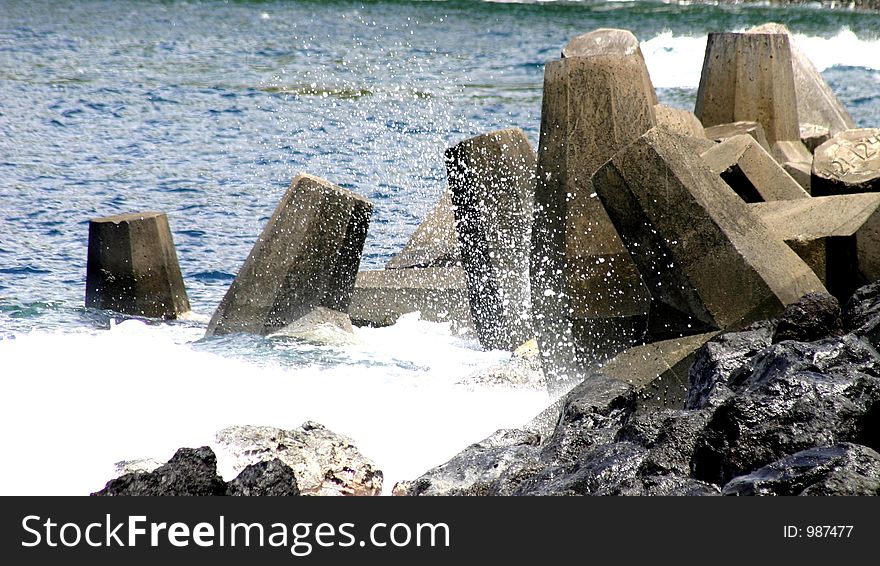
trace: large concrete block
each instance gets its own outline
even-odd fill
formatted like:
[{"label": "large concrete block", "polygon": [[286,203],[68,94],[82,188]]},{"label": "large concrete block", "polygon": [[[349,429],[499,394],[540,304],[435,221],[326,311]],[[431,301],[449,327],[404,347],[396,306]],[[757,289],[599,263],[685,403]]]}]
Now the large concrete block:
[{"label": "large concrete block", "polygon": [[808,57],[799,49],[786,26],[775,23],[767,23],[750,29],[748,33],[780,33],[788,36],[797,106],[798,121],[801,125],[810,124],[826,127],[832,134],[856,127],[854,120]]},{"label": "large concrete block", "polygon": [[811,179],[812,162],[788,162],[782,164],[783,169],[808,193],[812,194]]},{"label": "large concrete block", "polygon": [[747,202],[757,202],[803,198],[808,198],[809,194],[749,135],[739,135],[728,139],[701,154],[703,159],[715,173],[719,175],[729,186]]},{"label": "large concrete block", "polygon": [[794,249],[798,251],[811,249],[818,250],[821,255],[812,262],[817,266],[824,266],[826,285],[829,292],[843,302],[859,287],[880,279],[880,194],[876,193],[859,194],[819,197],[794,201],[758,203],[750,206],[757,215]]},{"label": "large concrete block", "polygon": [[472,317],[480,343],[486,348],[512,350],[533,336],[531,325],[531,300],[529,284],[529,265],[536,162],[535,153],[524,132],[516,128],[496,131],[465,140],[447,149],[445,155],[449,186],[451,190],[463,264],[465,271]]},{"label": "large concrete block", "polygon": [[173,319],[191,311],[166,214],[157,212],[145,212],[119,215],[90,220],[89,227],[85,305],[91,308],[105,309],[127,314],[157,318]]},{"label": "large concrete block", "polygon": [[871,192],[880,191],[880,128],[861,128],[848,130],[837,134],[817,148],[814,152],[811,182],[813,196],[823,196],[850,193]]},{"label": "large concrete block", "polygon": [[655,104],[654,109],[657,125],[662,126],[677,134],[691,136],[702,139],[706,137],[705,129],[702,124],[693,112],[684,109],[676,108],[661,104]]},{"label": "large concrete block", "polygon": [[651,99],[652,104],[657,105],[658,99],[645,63],[638,39],[630,30],[611,28],[599,28],[590,32],[578,36],[569,41],[563,48],[561,54],[561,58],[568,58],[579,57],[583,58],[601,55],[614,55],[633,56],[641,60],[642,66],[641,80],[645,91]]},{"label": "large concrete block", "polygon": [[755,321],[773,316],[808,292],[825,290],[820,281],[804,262],[765,224],[750,212],[747,204],[734,192],[698,157],[685,150],[678,137],[660,128],[654,128],[615,156],[594,175],[594,186],[623,239],[651,293],[652,303],[649,315],[652,327],[687,334],[723,329],[736,329]]},{"label": "large concrete block", "polygon": [[281,329],[320,306],[347,313],[373,206],[367,199],[312,175],[298,174],[278,205],[210,321],[207,336],[239,332],[267,335]]},{"label": "large concrete block", "polygon": [[800,137],[801,141],[810,153],[812,155],[817,147],[830,139],[832,134],[826,126],[800,123]]},{"label": "large concrete block", "polygon": [[604,364],[599,371],[606,376],[631,384],[636,392],[637,406],[644,408],[658,408],[683,409],[689,385],[689,372],[698,349],[718,334],[716,331],[639,345],[620,353]]},{"label": "large concrete block", "polygon": [[719,143],[738,135],[748,135],[755,139],[769,154],[772,149],[767,139],[763,128],[759,122],[743,120],[731,123],[721,124],[705,128],[704,130],[706,137]]},{"label": "large concrete block", "polygon": [[349,315],[353,323],[359,326],[373,326],[380,327],[394,324],[402,315],[418,311],[421,319],[434,322],[450,322],[456,330],[473,328],[468,299],[468,292],[464,269],[457,267],[400,269],[363,271],[358,273],[349,309]]},{"label": "large concrete block", "polygon": [[705,127],[745,120],[752,120],[760,123],[770,144],[783,140],[799,140],[799,126],[789,38],[786,34],[770,33],[709,33],[695,109],[695,113]]},{"label": "large concrete block", "polygon": [[433,267],[445,267],[461,265],[461,259],[459,243],[456,228],[451,193],[447,188],[435,206],[417,228],[404,248],[386,264],[386,269],[418,268]]},{"label": "large concrete block", "polygon": [[571,57],[547,63],[545,71],[531,263],[531,282],[533,315],[544,368],[549,377],[561,380],[578,377],[581,365],[631,346],[630,336],[644,334],[644,324],[608,342],[598,327],[597,313],[590,294],[596,287],[597,262],[605,266],[600,275],[609,310],[601,314],[601,319],[644,320],[648,302],[647,292],[622,242],[596,195],[591,182],[591,174],[618,150],[655,125],[652,98],[642,82],[644,67],[642,58],[622,55],[597,55],[590,57]]}]

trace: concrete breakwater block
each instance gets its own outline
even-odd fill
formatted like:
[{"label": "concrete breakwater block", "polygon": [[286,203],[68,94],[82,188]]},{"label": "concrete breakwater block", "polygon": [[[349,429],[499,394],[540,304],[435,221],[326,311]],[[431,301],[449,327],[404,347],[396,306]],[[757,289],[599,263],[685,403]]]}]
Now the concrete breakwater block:
[{"label": "concrete breakwater block", "polygon": [[760,123],[748,120],[743,120],[735,122],[720,124],[705,128],[704,131],[707,138],[720,143],[735,136],[742,135],[749,135],[765,149],[769,154],[772,149],[767,139],[763,128]]},{"label": "concrete breakwater block", "polygon": [[719,175],[729,186],[747,202],[758,202],[804,198],[808,198],[809,194],[772,158],[761,145],[748,135],[739,135],[727,139],[700,155],[715,173]]},{"label": "concrete breakwater block", "polygon": [[173,319],[191,311],[166,214],[157,212],[143,212],[92,219],[89,223],[89,234],[85,302],[86,307],[111,310],[127,314],[156,318]]},{"label": "concrete breakwater block", "polygon": [[533,336],[531,325],[531,300],[529,284],[529,267],[531,232],[534,197],[535,153],[524,132],[515,128],[492,132],[463,141],[447,149],[445,155],[449,186],[451,190],[462,260],[465,271],[472,317],[479,340],[484,348],[512,350]]},{"label": "concrete breakwater block", "polygon": [[831,138],[831,133],[827,127],[819,125],[806,123],[801,123],[799,128],[801,141],[810,153],[813,154],[816,148]]},{"label": "concrete breakwater block", "polygon": [[604,364],[599,370],[604,375],[632,385],[635,390],[637,406],[641,407],[679,409],[684,407],[689,385],[689,373],[698,349],[718,334],[716,331],[702,334],[680,337],[636,346],[620,353]]},{"label": "concrete breakwater block", "polygon": [[595,288],[593,272],[597,258],[614,258],[602,272],[603,287],[610,296],[621,299],[631,308],[612,314],[624,317],[646,315],[649,296],[627,251],[592,187],[591,174],[617,151],[655,125],[653,97],[644,84],[644,63],[639,56],[618,54],[566,58],[545,64],[545,71],[530,269],[534,325],[542,356],[542,363],[549,379],[576,378],[582,365],[603,356],[602,352],[619,351],[634,345],[629,336],[644,334],[645,327],[634,328],[609,342],[602,343],[608,333],[583,331],[597,326],[584,324],[591,316],[589,291]]},{"label": "concrete breakwater block", "polygon": [[816,275],[772,230],[752,213],[746,204],[698,157],[685,150],[678,136],[656,127],[618,153],[594,175],[594,186],[638,267],[652,297],[649,325],[686,335],[720,329],[737,329],[757,320],[773,316],[808,292],[825,290]]},{"label": "concrete breakwater block", "polygon": [[447,189],[443,193],[437,203],[417,228],[404,248],[385,265],[386,269],[395,269],[461,266],[461,256],[452,203],[451,192]]},{"label": "concrete breakwater block", "polygon": [[747,33],[771,33],[784,34],[789,37],[790,54],[797,105],[798,120],[801,125],[810,124],[827,128],[832,135],[842,131],[856,127],[854,120],[808,57],[799,49],[786,26],[776,23],[766,23],[750,29]]},{"label": "concrete breakwater block", "polygon": [[464,270],[460,267],[442,267],[438,268],[422,268],[362,271],[358,273],[349,308],[349,315],[354,325],[379,327],[393,325],[403,315],[418,311],[421,319],[434,322],[450,322],[455,330],[473,328]]},{"label": "concrete breakwater block", "polygon": [[709,33],[694,113],[706,127],[744,120],[752,120],[761,123],[770,146],[779,140],[799,140],[798,112],[788,35],[776,33],[725,33]]},{"label": "concrete breakwater block", "polygon": [[848,130],[837,134],[817,148],[814,154],[811,180],[814,196],[824,196],[848,193],[875,192],[880,191],[880,128],[862,128]]},{"label": "concrete breakwater block", "polygon": [[629,30],[614,28],[600,28],[578,36],[569,41],[563,48],[561,54],[561,58],[568,58],[579,57],[583,58],[601,55],[620,55],[637,57],[641,62],[643,71],[641,75],[644,90],[648,95],[653,105],[658,105],[657,96],[644,61],[644,57],[641,51],[639,42],[635,35]]},{"label": "concrete breakwater block", "polygon": [[373,206],[367,199],[312,175],[298,174],[278,205],[210,321],[207,336],[239,332],[267,335],[274,333],[318,307],[347,313]]},{"label": "concrete breakwater block", "polygon": [[824,275],[828,291],[844,303],[858,287],[880,279],[880,194],[871,193],[820,197],[799,200],[758,203],[750,206],[754,212],[784,240],[803,257],[801,250],[808,250],[812,247],[815,260],[809,261],[814,270],[824,268]]},{"label": "concrete breakwater block", "polygon": [[701,139],[706,138],[706,133],[702,124],[693,112],[684,109],[676,108],[661,104],[655,104],[654,109],[657,125],[665,127],[675,133],[682,135],[692,136]]}]

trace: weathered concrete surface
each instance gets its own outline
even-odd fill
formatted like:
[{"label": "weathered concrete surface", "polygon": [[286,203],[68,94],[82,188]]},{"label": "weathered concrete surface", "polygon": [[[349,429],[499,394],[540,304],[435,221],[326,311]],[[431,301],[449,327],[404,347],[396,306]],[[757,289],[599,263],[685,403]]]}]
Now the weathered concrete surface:
[{"label": "weathered concrete surface", "polygon": [[457,329],[473,328],[468,299],[468,292],[464,271],[461,267],[423,268],[364,271],[358,273],[349,309],[349,315],[354,324],[361,326],[387,326],[393,324],[404,314],[419,311],[422,319],[435,322],[451,322]]},{"label": "weathered concrete surface", "polygon": [[799,128],[801,141],[810,153],[812,154],[818,146],[830,139],[832,135],[828,127],[814,124],[805,123],[801,123]]},{"label": "weathered concrete surface", "polygon": [[636,346],[619,354],[601,366],[599,370],[604,375],[626,382],[634,387],[637,397],[637,406],[641,408],[660,408],[683,409],[689,385],[689,371],[694,359],[696,351],[708,341],[717,335],[717,331],[672,339]]},{"label": "weathered concrete surface", "polygon": [[522,129],[514,128],[489,133],[465,140],[447,149],[445,155],[449,186],[451,191],[463,265],[465,270],[471,313],[479,341],[484,348],[512,350],[533,336],[531,325],[531,298],[529,284],[529,265],[532,217],[533,213],[536,159],[534,151]]},{"label": "weathered concrete surface", "polygon": [[787,173],[775,161],[753,138],[747,135],[740,135],[729,138],[700,155],[715,173],[719,175],[729,186],[747,202],[756,202],[808,198],[809,194]]},{"label": "weathered concrete surface", "polygon": [[753,120],[760,123],[771,146],[779,140],[800,140],[798,112],[789,38],[787,34],[771,33],[724,33],[709,33],[695,108],[695,113],[705,127],[745,120]]},{"label": "weathered concrete surface", "polygon": [[232,459],[232,469],[237,472],[252,464],[279,459],[293,470],[299,490],[303,495],[380,495],[382,490],[383,474],[373,461],[363,455],[348,437],[337,434],[316,422],[306,422],[298,428],[291,430],[261,426],[235,426],[224,429],[216,434],[214,447],[219,454]]},{"label": "weathered concrete surface", "polygon": [[563,48],[561,54],[562,58],[580,57],[584,58],[600,55],[613,55],[636,56],[642,63],[643,71],[641,79],[645,90],[651,99],[652,104],[657,105],[658,101],[654,87],[644,61],[644,57],[641,51],[639,41],[631,31],[617,28],[600,28],[578,36],[569,41]]},{"label": "weathered concrete surface", "polygon": [[759,123],[754,121],[743,120],[737,122],[721,124],[705,128],[704,130],[706,137],[719,143],[738,135],[748,135],[757,141],[769,154],[772,149],[765,135],[763,126]]},{"label": "weathered concrete surface", "polygon": [[145,212],[90,219],[85,300],[86,307],[111,310],[127,314],[157,318],[172,319],[191,311],[166,214],[157,212]]},{"label": "weathered concrete surface", "polygon": [[651,323],[664,329],[687,334],[719,329],[739,329],[756,320],[773,316],[808,292],[825,290],[816,275],[769,227],[750,211],[748,206],[698,157],[684,150],[678,136],[656,127],[616,155],[596,173],[593,180],[597,192],[627,245],[652,295]]},{"label": "weathered concrete surface", "polygon": [[437,203],[418,227],[402,251],[392,258],[386,265],[386,269],[394,269],[461,266],[460,248],[455,223],[451,193],[447,188],[443,193]]},{"label": "weathered concrete surface", "polygon": [[654,109],[657,125],[663,126],[672,131],[681,135],[692,136],[698,138],[706,138],[705,130],[702,124],[692,112],[684,109],[676,108],[661,104],[655,104]]},{"label": "weathered concrete surface", "polygon": [[812,194],[811,179],[812,162],[789,162],[782,164],[783,169],[807,192]]},{"label": "weathered concrete surface", "polygon": [[[644,64],[639,56],[597,55],[590,57],[572,57],[546,63],[531,260],[531,282],[534,323],[545,370],[550,380],[575,379],[584,361],[592,361],[634,344],[628,339],[599,342],[584,329],[601,329],[590,321],[595,315],[589,293],[595,287],[597,260],[610,267],[600,272],[612,312],[602,313],[610,317],[643,317],[647,310],[647,293],[627,251],[593,190],[591,174],[618,150],[655,125],[652,95],[643,84]],[[645,326],[640,322],[627,335],[644,333]]]},{"label": "weathered concrete surface", "polygon": [[805,145],[799,140],[785,140],[775,142],[772,146],[772,155],[780,164],[791,163],[804,163],[811,164],[813,159],[812,155]]},{"label": "weathered concrete surface", "polygon": [[799,250],[809,250],[810,245],[814,246],[812,253],[817,250],[824,250],[824,267],[827,290],[841,301],[845,301],[858,287],[880,279],[880,194],[869,193],[823,197],[790,201],[758,203],[749,206],[780,238]]},{"label": "weathered concrete surface", "polygon": [[880,191],[880,128],[861,128],[848,130],[837,134],[815,149],[812,172],[812,192],[814,196],[822,196],[849,193],[872,192]]},{"label": "weathered concrete surface", "polygon": [[239,332],[267,335],[274,332],[320,306],[343,312],[348,309],[373,206],[367,199],[311,175],[298,174],[282,198],[210,321],[207,336]]},{"label": "weathered concrete surface", "polygon": [[797,101],[797,114],[800,125],[811,124],[827,128],[833,134],[856,127],[854,120],[808,57],[799,49],[786,26],[776,23],[767,23],[749,29],[748,33],[778,33],[788,35],[789,41],[795,94]]}]

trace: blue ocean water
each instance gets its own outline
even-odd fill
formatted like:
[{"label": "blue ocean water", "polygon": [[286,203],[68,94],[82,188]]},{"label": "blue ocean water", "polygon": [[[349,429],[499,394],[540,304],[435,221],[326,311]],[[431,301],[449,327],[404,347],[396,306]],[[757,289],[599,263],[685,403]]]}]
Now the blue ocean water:
[{"label": "blue ocean water", "polygon": [[[293,176],[303,170],[371,198],[375,207],[361,267],[379,268],[400,249],[444,188],[443,150],[464,137],[517,125],[537,143],[543,67],[571,37],[598,27],[627,27],[639,37],[661,102],[692,109],[707,32],[739,30],[769,21],[786,23],[861,126],[880,126],[880,14],[801,7],[682,5],[657,2],[309,1],[98,1],[0,0],[0,361],[6,430],[29,415],[44,415],[42,435],[64,422],[82,435],[102,433],[100,424],[115,418],[130,429],[93,454],[77,442],[70,450],[86,468],[74,490],[100,487],[93,472],[109,460],[171,449],[224,423],[241,425],[247,419],[293,426],[310,417],[338,427],[397,464],[399,473],[417,473],[505,423],[512,426],[538,411],[546,400],[540,392],[460,392],[455,379],[500,357],[432,325],[409,320],[405,329],[363,330],[364,348],[342,351],[240,337],[203,341],[204,323],[188,322],[134,326],[83,308],[88,219],[99,216],[146,210],[167,211],[193,309],[207,316],[213,311]],[[439,400],[473,404],[473,418],[436,451],[405,462],[397,454],[405,438],[389,443],[387,428],[417,419],[422,442],[441,437],[440,423],[430,422],[424,410]],[[160,435],[132,422],[147,421],[168,398],[159,395],[149,403],[136,403],[135,383],[151,380],[174,396],[182,380],[193,385],[177,406],[181,418]],[[234,401],[243,372],[259,387],[280,387],[290,397],[255,411],[265,399],[254,393],[246,410]],[[230,395],[192,414],[187,404],[216,378]],[[324,400],[314,415],[296,401],[305,391]],[[413,378],[445,388],[446,398],[430,387],[406,389]],[[392,415],[373,428],[362,423],[382,410]],[[338,402],[354,390],[367,403]],[[27,455],[32,437],[23,437],[16,446]],[[510,394],[506,411],[493,399]],[[51,391],[65,391],[50,403],[45,396]],[[102,379],[91,382],[98,364]]]}]

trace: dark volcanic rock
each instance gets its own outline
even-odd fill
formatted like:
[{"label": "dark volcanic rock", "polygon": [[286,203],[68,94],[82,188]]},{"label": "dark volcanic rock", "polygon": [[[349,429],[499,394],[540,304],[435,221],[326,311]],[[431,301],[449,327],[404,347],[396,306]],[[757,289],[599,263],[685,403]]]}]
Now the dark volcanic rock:
[{"label": "dark volcanic rock", "polygon": [[880,408],[880,357],[871,346],[850,334],[840,339],[830,339],[816,343],[786,342],[774,345],[755,357],[731,377],[728,385],[736,395],[723,402],[715,411],[698,440],[692,463],[693,477],[722,485],[731,479],[790,454],[816,446],[848,441],[876,447],[880,444],[880,430],[877,425]]},{"label": "dark volcanic rock", "polygon": [[798,301],[787,306],[779,317],[772,341],[776,343],[784,340],[813,341],[842,334],[841,310],[837,298],[827,293],[820,293],[816,292],[805,295]]},{"label": "dark volcanic rock", "polygon": [[537,435],[520,430],[499,430],[488,438],[470,446],[445,463],[431,470],[412,482],[408,486],[407,495],[415,496],[442,495],[507,495],[517,486],[519,477],[531,475],[537,471],[537,446],[539,439]]},{"label": "dark volcanic rock", "polygon": [[296,496],[300,494],[293,470],[286,464],[277,458],[270,461],[265,461],[250,465],[243,469],[236,478],[227,484],[226,495],[233,496]]},{"label": "dark volcanic rock", "polygon": [[208,447],[194,448],[180,448],[169,461],[152,472],[127,474],[108,482],[104,489],[92,494],[98,496],[201,496],[224,495],[226,491],[226,484],[218,474],[215,453]]},{"label": "dark volcanic rock", "polygon": [[858,289],[847,302],[843,315],[845,329],[867,339],[877,348],[880,343],[880,282],[876,282]]},{"label": "dark volcanic rock", "polygon": [[736,477],[723,487],[722,495],[770,495],[779,496],[802,495],[880,495],[880,454],[868,447],[847,443],[813,448],[781,459],[744,476]]},{"label": "dark volcanic rock", "polygon": [[731,394],[727,386],[727,382],[733,372],[741,367],[760,351],[771,344],[773,332],[773,324],[764,320],[743,331],[726,333],[708,342],[697,351],[694,362],[690,370],[689,387],[685,404],[685,409],[697,409],[718,404]]},{"label": "dark volcanic rock", "polygon": [[688,477],[691,472],[690,467],[697,441],[711,416],[711,410],[695,411],[683,411],[665,410],[633,416],[618,433],[617,440],[633,442],[645,447],[648,451],[640,467],[640,475],[644,477],[670,474]]}]

